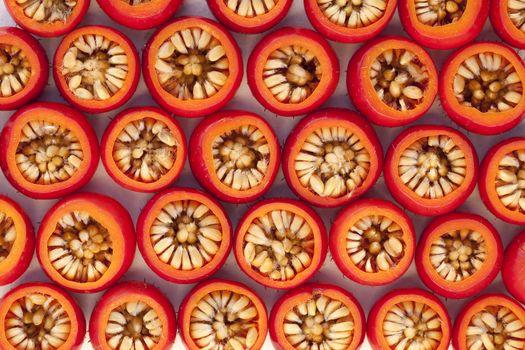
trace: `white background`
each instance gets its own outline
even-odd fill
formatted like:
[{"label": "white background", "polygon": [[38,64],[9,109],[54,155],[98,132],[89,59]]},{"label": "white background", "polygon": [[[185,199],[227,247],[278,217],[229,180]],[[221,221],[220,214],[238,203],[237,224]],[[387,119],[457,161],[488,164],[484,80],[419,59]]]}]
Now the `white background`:
[{"label": "white background", "polygon": [[[424,287],[417,275],[414,264],[402,278],[385,287],[371,287],[361,286],[345,278],[328,256],[320,272],[312,278],[310,282],[322,282],[335,283],[347,289],[356,296],[367,313],[375,301],[388,291],[401,287]],[[136,193],[121,188],[111,180],[100,162],[97,172],[91,181],[83,190],[105,193],[119,200],[128,210],[135,221],[143,206],[152,195]],[[252,111],[265,117],[275,129],[282,145],[299,118],[289,118],[279,117],[263,109],[252,96],[244,78],[238,93],[227,107]],[[178,285],[164,281],[148,269],[138,251],[133,264],[122,280],[143,280],[156,285],[168,296],[176,311],[185,295],[193,285]],[[341,68],[340,83],[335,93],[324,106],[353,108],[347,96],[345,81],[348,61],[359,45],[330,42],[339,57]],[[99,9],[96,1],[92,0],[89,12],[81,24],[104,24],[119,29],[133,40],[140,55],[153,30],[141,31],[130,30],[114,22]],[[36,230],[45,212],[56,200],[36,201],[16,192],[0,173],[0,193],[9,196],[22,205],[30,216]],[[476,190],[459,210],[479,214],[485,217],[498,229],[505,245],[522,229],[518,226],[507,224],[497,219],[485,209]],[[215,276],[240,281],[254,288],[265,301],[269,312],[276,299],[284,293],[259,286],[238,270],[232,253],[226,264]],[[130,101],[118,110],[108,113],[88,116],[100,139],[110,119],[122,109],[133,106],[154,105],[141,77],[138,90]],[[489,147],[508,137],[518,135],[523,136],[525,132],[525,121],[508,133],[490,137],[481,136],[464,131],[474,144],[481,161]],[[305,15],[302,0],[295,0],[289,14],[277,27],[296,26],[311,27]],[[0,297],[17,284],[32,281],[48,281],[34,256],[30,269],[14,284],[0,288]],[[198,15],[213,18],[204,0],[186,0],[176,16]],[[458,127],[448,119],[436,99],[432,111],[414,124],[431,123]],[[251,35],[233,34],[242,49],[245,67],[250,52],[263,35]],[[284,180],[280,171],[275,183],[265,197],[270,198],[276,196],[294,197]],[[91,295],[73,294],[81,306],[87,320],[101,293]],[[385,151],[393,139],[404,128],[387,128],[375,127]],[[50,74],[48,85],[38,100],[65,102],[59,95]],[[385,186],[382,175],[376,185],[364,196],[382,198],[393,201]],[[199,187],[193,178],[187,162],[183,172],[175,186]],[[250,205],[232,205],[224,204],[235,226],[239,216],[247,210]],[[403,31],[396,13],[394,18],[384,31],[383,35],[406,35]],[[444,300],[452,319],[468,300]],[[40,39],[51,61],[60,39]],[[177,118],[182,125],[188,139],[199,120]],[[0,26],[10,26],[15,24],[5,10],[4,3],[0,0]],[[414,222],[418,237],[430,219],[409,214]],[[492,30],[488,19],[484,30],[477,40],[499,40]],[[452,51],[431,51],[439,70],[444,60]],[[317,210],[322,216],[328,231],[336,210]],[[499,276],[486,291],[495,292],[506,292]],[[0,128],[4,125],[11,112],[0,112]],[[174,349],[183,349],[178,334]],[[268,338],[264,346],[265,350],[273,349]],[[90,349],[89,340],[86,336],[84,349]],[[366,342],[364,349],[370,349]]]}]

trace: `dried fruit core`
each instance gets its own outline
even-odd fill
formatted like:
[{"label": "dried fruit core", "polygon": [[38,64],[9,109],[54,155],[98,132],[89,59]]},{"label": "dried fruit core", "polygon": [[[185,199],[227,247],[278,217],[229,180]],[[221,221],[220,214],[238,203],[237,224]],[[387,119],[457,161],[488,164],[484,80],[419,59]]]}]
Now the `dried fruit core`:
[{"label": "dried fruit core", "polygon": [[162,321],[160,320],[156,311],[144,302],[138,301],[129,301],[119,306],[112,310],[109,316],[109,321],[105,328],[105,334],[107,343],[110,348],[116,350],[137,350],[154,349],[161,339],[163,328]]},{"label": "dried fruit core", "polygon": [[524,325],[514,312],[506,307],[499,305],[490,305],[475,314],[470,321],[469,326],[466,332],[466,341],[468,350],[504,350],[523,349],[525,345],[525,330]]},{"label": "dried fruit core", "polygon": [[66,181],[76,173],[81,165],[84,158],[84,153],[81,145],[76,135],[64,126],[53,123],[43,120],[32,120],[23,126],[20,138],[16,153],[16,162],[19,170],[27,181],[38,184],[52,184]]},{"label": "dried fruit core", "polygon": [[521,149],[512,152],[504,156],[500,162],[497,175],[495,182],[496,191],[503,205],[507,207],[508,209],[522,213],[525,212],[525,150]]},{"label": "dried fruit core", "polygon": [[16,0],[16,3],[24,9],[24,14],[28,17],[43,24],[49,24],[57,22],[67,22],[69,19],[74,9],[77,5],[77,1],[69,0]]},{"label": "dried fruit core", "polygon": [[35,350],[54,350],[60,348],[66,341],[70,333],[71,325],[71,320],[59,302],[51,296],[40,293],[32,293],[13,302],[5,318],[5,332],[8,342],[14,347],[18,349]]},{"label": "dried fruit core", "polygon": [[223,0],[227,7],[233,11],[238,15],[245,17],[251,18],[263,15],[271,11],[279,0]]},{"label": "dried fruit core", "polygon": [[428,86],[429,82],[428,72],[426,67],[413,52],[405,49],[394,49],[382,52],[375,60],[370,67],[370,76],[371,82],[379,98],[386,104],[392,108],[397,110],[404,111],[413,109],[423,101],[425,92]]},{"label": "dried fruit core", "polygon": [[109,99],[123,88],[128,72],[128,56],[124,49],[120,44],[109,39],[102,35],[86,34],[78,37],[64,55],[63,59],[61,73],[64,77],[68,85],[68,87],[78,98],[86,100],[105,100]]},{"label": "dried fruit core", "polygon": [[508,9],[507,7],[509,17],[516,27],[522,31],[525,31],[525,0],[509,0],[507,3]]},{"label": "dried fruit core", "polygon": [[155,66],[159,81],[165,91],[182,100],[204,99],[214,96],[225,84],[229,75],[229,61],[224,48],[219,40],[213,36],[207,31],[196,27],[177,31],[161,45],[158,51]]},{"label": "dried fruit core", "polygon": [[113,253],[113,248],[111,239],[108,230],[90,216],[88,212],[74,211],[63,216],[58,222],[55,230],[48,240],[48,250],[49,258],[53,266],[62,276],[68,280],[81,283],[98,281],[110,266]]},{"label": "dried fruit core", "polygon": [[178,145],[174,135],[166,125],[161,121],[148,117],[127,123],[118,136],[113,148],[113,157],[119,168],[125,175],[134,180],[148,183],[155,182],[171,170],[176,159]]},{"label": "dried fruit core", "polygon": [[487,257],[487,245],[482,235],[478,232],[468,229],[462,229],[443,234],[432,243],[430,250],[430,260],[433,267],[443,279],[452,282],[460,282],[468,278],[481,269]]},{"label": "dried fruit core", "polygon": [[314,91],[317,87],[322,77],[322,68],[317,56],[307,48],[297,45],[280,47],[270,54],[263,70],[263,74],[264,84],[269,88],[271,92],[277,100],[283,103],[297,104],[308,98]]},{"label": "dried fruit core", "polygon": [[260,274],[273,280],[282,281],[293,280],[301,272],[309,267],[316,247],[311,227],[302,216],[287,210],[273,210],[253,220],[248,229],[244,239],[244,257],[249,265]]},{"label": "dried fruit core", "polygon": [[227,290],[221,290],[212,292],[203,297],[192,311],[190,322],[190,335],[194,342],[200,349],[215,350],[229,349],[230,350],[250,350],[259,338],[257,320],[259,316],[258,311],[251,300],[247,296],[238,294]]},{"label": "dried fruit core", "polygon": [[28,82],[31,76],[31,66],[24,51],[18,47],[6,44],[0,44],[0,97],[7,97],[12,96],[23,90],[23,89]]},{"label": "dried fruit core", "polygon": [[236,190],[240,190],[244,191],[257,186],[263,181],[269,164],[270,156],[270,149],[266,138],[258,127],[251,125],[244,125],[216,137],[213,143],[214,171],[222,183]]},{"label": "dried fruit core", "polygon": [[222,239],[222,228],[218,218],[206,205],[194,200],[179,200],[166,204],[157,216],[150,230],[151,240],[154,250],[160,260],[176,269],[186,271],[200,268],[210,262],[218,252]]},{"label": "dried fruit core", "polygon": [[507,59],[500,55],[495,53],[483,52],[466,59],[459,67],[454,79],[453,87],[456,98],[462,104],[466,106],[475,108],[484,113],[489,112],[500,112],[512,109],[521,101],[523,92],[522,82],[514,66]]},{"label": "dried fruit core", "polygon": [[354,327],[354,321],[349,309],[340,301],[319,293],[315,295],[309,300],[297,305],[285,315],[283,330],[287,340],[295,349],[313,350],[321,349],[330,350],[339,350],[348,348],[353,339]]},{"label": "dried fruit core", "polygon": [[443,335],[442,326],[442,321],[437,313],[431,307],[423,303],[410,301],[406,301],[395,305],[388,312],[383,323],[383,330],[385,338],[391,349],[400,350],[410,349],[433,350],[439,347]]},{"label": "dried fruit core", "polygon": [[338,25],[353,28],[360,28],[368,26],[380,20],[384,15],[388,0],[317,0],[318,5],[325,16],[332,22]]},{"label": "dried fruit core", "polygon": [[395,268],[403,257],[406,244],[403,239],[403,232],[400,226],[392,220],[382,215],[374,215],[360,218],[350,229],[347,234],[346,246],[348,254],[355,265],[362,270],[369,273],[374,273],[389,270]]},{"label": "dried fruit core", "polygon": [[337,198],[346,195],[351,196],[356,189],[363,184],[368,175],[370,167],[370,153],[363,145],[359,137],[347,128],[334,126],[320,128],[311,133],[306,139],[294,163],[294,168],[302,185],[321,197]]},{"label": "dried fruit core", "polygon": [[3,212],[0,211],[0,263],[6,259],[9,255],[17,235],[14,223],[12,218],[8,216]]},{"label": "dried fruit core", "polygon": [[430,26],[438,27],[454,23],[460,20],[465,10],[468,0],[416,0],[415,3],[417,17],[421,23]]},{"label": "dried fruit core", "polygon": [[457,146],[451,138],[445,135],[436,135],[434,136],[424,137],[416,141],[402,152],[399,162],[398,173],[402,182],[416,193],[420,197],[433,199],[440,198],[450,194],[462,184],[464,180],[466,172],[466,162],[465,153]]}]

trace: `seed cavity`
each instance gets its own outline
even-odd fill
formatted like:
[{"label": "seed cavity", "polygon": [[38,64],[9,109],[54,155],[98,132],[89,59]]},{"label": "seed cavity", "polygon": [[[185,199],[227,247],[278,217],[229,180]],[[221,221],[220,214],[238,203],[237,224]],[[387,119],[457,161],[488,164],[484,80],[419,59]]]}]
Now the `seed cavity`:
[{"label": "seed cavity", "polygon": [[388,0],[317,0],[318,5],[325,16],[332,22],[340,26],[344,26],[350,28],[360,28],[368,26],[380,20],[384,16],[386,9]]},{"label": "seed cavity", "polygon": [[317,87],[322,77],[322,68],[318,59],[313,52],[303,46],[297,45],[283,46],[270,54],[263,70],[263,75],[264,83],[268,88],[277,100],[283,103],[296,104],[306,100],[314,91]]},{"label": "seed cavity", "polygon": [[515,26],[522,31],[525,31],[525,0],[508,0],[507,4],[508,8],[508,13],[509,17]]},{"label": "seed cavity", "polygon": [[135,6],[140,5],[145,3],[149,3],[151,0],[121,0],[128,4],[132,6]]},{"label": "seed cavity", "polygon": [[379,98],[386,104],[394,109],[402,111],[411,110],[423,102],[425,93],[429,84],[429,78],[427,68],[412,51],[405,49],[395,49],[384,51],[375,59],[370,68],[370,79]]},{"label": "seed cavity", "polygon": [[33,19],[33,20],[43,24],[51,24],[57,22],[62,22],[67,23],[73,11],[77,5],[77,1],[69,0],[16,0],[17,5],[23,8],[24,14],[29,18]]},{"label": "seed cavity", "polygon": [[261,183],[266,175],[270,159],[270,149],[266,138],[260,129],[252,125],[242,125],[223,134],[215,138],[212,147],[214,162],[214,171],[222,183],[238,191],[243,191],[248,190],[257,186]]},{"label": "seed cavity", "polygon": [[287,210],[273,210],[253,220],[250,225],[245,236],[243,253],[247,263],[260,274],[273,280],[280,281],[292,280],[300,273],[310,267],[316,246],[311,227],[302,216]]},{"label": "seed cavity", "polygon": [[354,191],[363,184],[369,174],[370,164],[370,153],[362,143],[360,138],[350,130],[343,127],[334,126],[320,128],[311,133],[306,139],[294,163],[294,168],[302,185],[317,195],[324,197],[338,198],[344,196],[351,196]]},{"label": "seed cavity", "polygon": [[8,342],[14,347],[18,349],[35,350],[54,350],[60,348],[66,341],[70,333],[71,325],[71,320],[59,302],[51,296],[40,293],[31,293],[13,302],[5,318],[5,334]]},{"label": "seed cavity", "polygon": [[113,157],[119,169],[131,179],[147,183],[155,182],[171,170],[176,160],[178,143],[175,137],[166,124],[161,121],[152,118],[147,117],[133,121],[127,124],[122,130],[118,136],[113,148]]},{"label": "seed cavity", "polygon": [[395,268],[404,256],[406,244],[403,239],[403,231],[399,225],[391,219],[381,215],[375,215],[361,218],[351,227],[347,234],[346,247],[348,253],[353,263],[363,271],[370,273],[375,273],[383,271],[387,271]]},{"label": "seed cavity", "polygon": [[442,326],[442,321],[436,311],[426,304],[418,302],[408,301],[394,305],[388,312],[383,323],[383,330],[385,338],[391,349],[400,350],[410,349],[433,350],[439,347],[443,335]]},{"label": "seed cavity", "polygon": [[460,282],[468,278],[481,269],[487,257],[487,245],[482,235],[478,232],[466,228],[445,233],[433,242],[430,249],[430,260],[432,265],[442,278],[451,282]]},{"label": "seed cavity", "polygon": [[238,15],[245,17],[252,18],[263,15],[271,11],[279,0],[223,0],[227,7],[233,11]]},{"label": "seed cavity", "polygon": [[257,320],[259,316],[258,311],[251,300],[246,296],[235,293],[228,290],[221,290],[212,292],[203,297],[192,311],[190,322],[190,335],[194,342],[200,349],[215,350],[248,350],[252,348],[258,339],[259,335]]},{"label": "seed cavity", "polygon": [[454,23],[460,20],[465,10],[468,0],[415,0],[416,14],[420,22],[429,26],[439,27]]},{"label": "seed cavity", "polygon": [[47,185],[65,181],[72,177],[79,169],[84,159],[84,155],[82,147],[77,137],[71,130],[64,126],[43,120],[31,120],[24,125],[21,131],[20,142],[17,148],[15,160],[19,170],[27,181],[37,184],[42,184]]},{"label": "seed cavity", "polygon": [[179,200],[171,202],[164,206],[156,218],[150,230],[151,240],[154,250],[160,260],[178,270],[188,271],[201,268],[212,260],[219,250],[223,236],[222,227],[218,218],[205,204],[195,200]]},{"label": "seed cavity", "polygon": [[8,257],[10,253],[17,236],[16,230],[13,219],[5,213],[0,211],[0,263]]},{"label": "seed cavity", "polygon": [[402,182],[416,193],[420,197],[433,199],[445,197],[450,194],[460,186],[464,181],[466,173],[466,160],[465,153],[454,142],[449,136],[443,135],[433,135],[435,136],[424,137],[416,141],[404,150],[399,161],[398,173]]},{"label": "seed cavity", "polygon": [[161,339],[163,328],[162,321],[160,320],[156,311],[144,302],[136,300],[124,303],[112,310],[109,316],[109,320],[105,328],[105,334],[107,343],[110,348],[116,350],[142,350],[155,348]]},{"label": "seed cavity", "polygon": [[87,212],[77,211],[73,211],[63,216],[58,222],[55,230],[48,240],[48,254],[53,267],[65,278],[70,281],[81,283],[97,281],[102,277],[109,267],[111,263],[113,252],[112,242],[107,229],[94,219]]},{"label": "seed cavity", "polygon": [[164,90],[179,99],[186,100],[199,100],[209,98],[216,94],[225,84],[229,75],[229,61],[225,50],[220,41],[205,29],[193,27],[176,32],[159,47],[155,66],[156,72],[160,83]]},{"label": "seed cavity", "polygon": [[521,213],[525,213],[525,150],[519,149],[505,155],[501,160],[499,164],[497,176],[495,183],[496,191],[502,204],[510,210],[517,211]]},{"label": "seed cavity", "polygon": [[311,299],[296,306],[285,315],[283,330],[288,342],[296,349],[313,350],[323,349],[328,350],[340,350],[347,349],[353,339],[354,329],[354,321],[349,309],[340,301],[319,293]]},{"label": "seed cavity", "polygon": [[95,100],[99,101],[109,99],[123,88],[128,74],[128,56],[124,49],[120,44],[109,39],[102,35],[85,34],[78,37],[64,55],[61,69],[61,73],[64,77],[68,85],[69,90],[77,97],[84,100]]},{"label": "seed cavity", "polygon": [[4,44],[0,44],[0,97],[10,97],[22,91],[30,79],[32,74],[31,73],[32,69],[29,61],[24,51],[20,48],[12,45]]},{"label": "seed cavity", "polygon": [[525,330],[524,325],[514,312],[506,307],[499,305],[489,305],[483,310],[476,313],[471,319],[466,332],[467,337],[466,341],[468,350],[513,350],[523,349],[525,345]]},{"label": "seed cavity", "polygon": [[522,82],[514,66],[505,58],[498,54],[486,52],[482,52],[467,59],[460,65],[454,78],[453,87],[456,98],[462,104],[466,106],[475,108],[483,113],[490,112],[502,112],[512,109],[521,101],[523,92]]}]

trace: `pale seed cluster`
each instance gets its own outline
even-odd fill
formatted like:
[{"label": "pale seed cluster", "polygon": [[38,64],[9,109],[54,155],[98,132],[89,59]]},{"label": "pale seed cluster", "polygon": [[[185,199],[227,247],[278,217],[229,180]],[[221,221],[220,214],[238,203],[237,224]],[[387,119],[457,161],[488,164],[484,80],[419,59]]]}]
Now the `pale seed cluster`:
[{"label": "pale seed cluster", "polygon": [[383,271],[387,271],[396,267],[404,255],[405,245],[403,238],[403,232],[400,226],[392,220],[381,215],[361,217],[350,229],[347,234],[346,247],[348,253],[353,263],[362,270],[369,273],[374,273]]},{"label": "pale seed cluster", "polygon": [[0,263],[8,257],[10,253],[17,236],[16,229],[12,218],[5,213],[0,211]]},{"label": "pale seed cluster", "polygon": [[194,27],[175,32],[172,36],[161,45],[158,51],[158,55],[155,65],[156,72],[163,89],[181,100],[204,99],[212,97],[225,85],[229,75],[229,60],[220,41],[204,29]]},{"label": "pale seed cluster", "polygon": [[359,137],[350,130],[343,127],[335,126],[333,127],[325,127],[317,129],[308,136],[303,144],[300,152],[297,156],[294,164],[294,168],[302,185],[321,197],[337,198],[346,195],[351,196],[354,191],[363,184],[369,173],[370,165],[370,153],[364,146]]},{"label": "pale seed cluster", "polygon": [[326,17],[332,22],[338,25],[350,28],[360,28],[368,26],[380,20],[384,15],[388,0],[317,0],[318,5]]},{"label": "pale seed cluster", "polygon": [[516,27],[520,29],[521,31],[525,31],[525,0],[509,0],[507,3],[508,9],[508,13],[509,17]]},{"label": "pale seed cluster", "polygon": [[318,59],[313,52],[298,44],[296,45],[281,47],[270,54],[265,64],[263,71],[263,79],[264,83],[279,102],[294,104],[300,103],[309,97],[317,87],[322,77],[322,68]]},{"label": "pale seed cluster", "polygon": [[69,90],[80,99],[101,101],[109,99],[123,88],[128,74],[128,55],[120,44],[109,39],[101,35],[85,34],[78,37],[64,55],[61,69],[61,73],[64,77],[68,85]]},{"label": "pale seed cluster", "polygon": [[387,342],[392,349],[399,350],[417,349],[422,350],[434,350],[439,346],[443,336],[442,325],[442,321],[437,313],[429,306],[420,302],[406,301],[395,305],[389,310],[385,318],[383,325],[383,331]]},{"label": "pale seed cluster", "polygon": [[433,267],[440,275],[444,279],[451,282],[460,282],[468,278],[481,269],[487,257],[487,246],[483,237],[479,232],[468,229],[461,229],[443,234],[432,243],[430,250],[430,260]]},{"label": "pale seed cluster", "polygon": [[416,12],[418,18],[421,23],[431,26],[442,26],[454,23],[460,20],[465,10],[468,1],[473,1],[471,0],[415,0]]},{"label": "pale seed cluster", "polygon": [[514,211],[525,212],[525,150],[520,149],[506,155],[500,160],[496,181],[495,180],[496,191],[502,204],[509,209]]},{"label": "pale seed cluster", "polygon": [[466,341],[468,350],[519,350],[524,348],[525,344],[525,331],[524,324],[518,318],[514,312],[506,307],[498,305],[493,305],[485,307],[485,309],[475,314],[470,321],[469,326],[466,332],[467,337]]},{"label": "pale seed cluster", "polygon": [[251,125],[242,125],[219,136],[217,136],[213,143],[214,170],[221,182],[235,190],[240,190],[244,191],[257,186],[263,181],[269,164],[270,156],[270,151],[267,139],[258,127]]},{"label": "pale seed cluster", "polygon": [[354,327],[354,321],[349,309],[340,301],[322,294],[313,295],[313,298],[296,306],[291,310],[286,313],[283,328],[284,333],[288,342],[297,349],[312,350],[340,350],[347,349],[353,339]]},{"label": "pale seed cluster", "polygon": [[441,198],[451,193],[463,183],[466,173],[466,162],[465,153],[454,142],[449,136],[443,135],[436,135],[425,137],[418,140],[404,150],[399,161],[399,175],[402,182],[416,193],[420,197],[433,199],[436,198]]},{"label": "pale seed cluster", "polygon": [[55,230],[48,240],[48,255],[54,269],[58,271],[65,279],[79,283],[92,282],[99,280],[107,270],[111,262],[113,254],[112,242],[108,230],[90,216],[88,212],[74,211],[63,216],[58,222]]},{"label": "pale seed cluster", "polygon": [[211,261],[218,252],[223,236],[222,228],[218,218],[206,205],[195,200],[180,200],[171,202],[164,206],[156,218],[150,230],[151,240],[155,252],[160,260],[178,270],[183,270],[187,271],[200,268]]},{"label": "pale seed cluster", "polygon": [[220,291],[215,291],[205,296],[198,302],[196,307],[192,310],[190,322],[190,335],[194,342],[200,349],[213,350],[250,350],[256,342],[259,336],[258,326],[256,322],[259,316],[258,312],[252,301],[247,296],[226,290]]},{"label": "pale seed cluster", "polygon": [[139,181],[148,183],[156,181],[172,169],[177,155],[177,140],[165,123],[151,118],[145,117],[145,118],[133,121],[127,124],[122,130],[118,136],[113,148],[113,157],[117,164],[120,170],[130,178]]},{"label": "pale seed cluster", "polygon": [[160,320],[156,311],[145,303],[141,301],[129,301],[112,310],[109,316],[109,320],[105,328],[105,333],[108,346],[114,350],[142,350],[153,349],[159,342],[161,338],[163,329],[162,321]]},{"label": "pale seed cluster", "polygon": [[392,108],[401,111],[412,110],[423,101],[425,92],[429,83],[429,78],[427,69],[416,55],[412,51],[405,49],[391,49],[383,52],[375,59],[370,68],[370,76],[371,82],[379,98],[386,104]]},{"label": "pale seed cluster", "polygon": [[484,113],[487,112],[499,112],[509,110],[513,108],[521,101],[523,92],[523,84],[514,66],[507,59],[500,55],[495,53],[484,52],[467,58],[459,67],[457,73],[454,78],[453,86],[455,95],[458,101],[465,106],[473,107]]},{"label": "pale seed cluster", "polygon": [[293,280],[296,275],[309,267],[316,247],[311,227],[302,216],[287,210],[273,210],[257,218],[250,225],[244,239],[244,258],[253,269],[262,275],[277,281]]},{"label": "pale seed cluster", "polygon": [[70,334],[71,326],[71,320],[59,302],[51,296],[39,293],[34,293],[23,297],[13,302],[5,318],[5,334],[8,342],[14,347],[18,349],[33,350],[54,350],[60,348],[65,342]]},{"label": "pale seed cluster", "polygon": [[27,181],[38,184],[51,184],[66,181],[76,173],[80,167],[84,158],[84,153],[81,145],[76,135],[69,129],[62,125],[55,124],[44,120],[32,120],[23,126],[19,144],[16,153],[16,163],[19,170]]},{"label": "pale seed cluster", "polygon": [[45,24],[60,22],[67,22],[78,2],[74,0],[16,0],[16,3],[24,9],[24,14],[28,17],[38,22]]},{"label": "pale seed cluster", "polygon": [[227,4],[228,8],[235,12],[237,14],[241,16],[251,18],[263,15],[271,11],[279,0],[222,0]]},{"label": "pale seed cluster", "polygon": [[9,97],[16,94],[22,90],[28,82],[31,77],[31,65],[24,51],[20,48],[12,45],[4,44],[0,44],[0,97]]}]

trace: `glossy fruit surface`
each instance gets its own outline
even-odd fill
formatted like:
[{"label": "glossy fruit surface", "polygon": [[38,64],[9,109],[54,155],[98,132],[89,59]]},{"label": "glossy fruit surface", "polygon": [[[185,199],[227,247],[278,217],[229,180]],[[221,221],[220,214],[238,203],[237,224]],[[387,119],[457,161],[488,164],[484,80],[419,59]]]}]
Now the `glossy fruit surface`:
[{"label": "glossy fruit surface", "polygon": [[296,116],[310,112],[321,106],[334,93],[339,77],[339,65],[337,57],[329,43],[320,34],[308,29],[302,28],[284,27],[269,34],[260,41],[250,55],[247,66],[247,74],[248,84],[254,96],[267,109],[281,116]]},{"label": "glossy fruit surface", "polygon": [[124,207],[114,199],[100,194],[84,192],[71,195],[60,200],[48,211],[42,220],[37,236],[37,242],[36,249],[39,262],[48,277],[64,288],[80,293],[93,293],[106,289],[115,283],[129,268],[133,259],[135,251],[135,240],[133,223],[130,216]]},{"label": "glossy fruit surface", "polygon": [[519,301],[525,305],[525,280],[517,276],[523,276],[522,274],[525,270],[525,232],[522,232],[513,239],[506,249],[502,269],[502,273],[503,281],[508,291]]},{"label": "glossy fruit surface", "polygon": [[363,118],[349,110],[336,108],[328,108],[311,113],[300,121],[288,136],[283,152],[282,166],[286,181],[292,190],[301,198],[314,205],[321,207],[337,207],[348,203],[358,198],[369,190],[377,180],[382,170],[383,154],[382,148],[374,130]]},{"label": "glossy fruit surface", "polygon": [[107,350],[123,348],[129,345],[133,349],[138,349],[142,344],[142,349],[168,350],[172,348],[176,335],[177,324],[175,312],[168,298],[158,289],[154,286],[144,282],[132,281],[120,283],[108,290],[97,303],[90,318],[89,334],[91,343],[95,350]]},{"label": "glossy fruit surface", "polygon": [[76,108],[89,113],[101,113],[113,110],[128,102],[135,92],[139,81],[140,73],[139,58],[133,42],[123,34],[115,29],[106,26],[96,25],[79,27],[65,36],[55,52],[53,67],[53,73],[56,86],[63,97]]},{"label": "glossy fruit surface", "polygon": [[265,286],[277,289],[289,289],[304,283],[316,273],[324,262],[327,251],[327,235],[322,220],[316,212],[301,202],[290,199],[269,199],[260,201],[249,209],[239,221],[234,240],[234,249],[235,257],[240,268],[244,273],[257,282]]},{"label": "glossy fruit surface", "polygon": [[106,129],[101,142],[102,160],[106,170],[113,180],[126,189],[141,192],[153,192],[161,190],[169,186],[177,180],[184,167],[187,152],[185,134],[175,118],[158,108],[154,107],[132,107],[121,112],[112,120]]},{"label": "glossy fruit surface", "polygon": [[137,243],[144,259],[149,267],[156,273],[165,279],[177,283],[193,283],[209,277],[222,267],[228,256],[231,248],[232,225],[227,214],[224,209],[214,198],[199,190],[188,188],[170,188],[154,196],[143,209],[137,221]]},{"label": "glossy fruit surface", "polygon": [[74,109],[63,104],[48,102],[36,102],[20,109],[11,116],[5,125],[0,136],[0,166],[7,179],[17,190],[30,197],[38,199],[46,199],[57,198],[72,192],[84,186],[92,177],[97,167],[99,159],[99,152],[97,136],[86,118]]},{"label": "glossy fruit surface", "polygon": [[419,241],[416,256],[416,266],[420,277],[425,284],[435,292],[448,298],[465,298],[476,294],[482,291],[492,282],[499,272],[503,259],[503,247],[499,234],[491,223],[479,215],[463,213],[453,213],[436,218],[426,227]]},{"label": "glossy fruit surface", "polygon": [[348,65],[346,82],[349,95],[354,105],[372,122],[379,125],[393,127],[408,124],[418,119],[426,113],[432,105],[438,92],[438,77],[435,65],[429,54],[421,47],[413,42],[401,37],[381,37],[362,46],[352,57]]},{"label": "glossy fruit surface", "polygon": [[43,48],[37,40],[27,33],[15,27],[0,27],[0,67],[2,71],[0,75],[0,110],[10,110],[19,108],[23,106],[40,95],[46,84],[48,79],[48,69],[49,63],[45,52]]},{"label": "glossy fruit surface", "polygon": [[460,206],[472,192],[477,182],[478,160],[476,152],[469,139],[458,131],[445,126],[431,125],[418,125],[406,129],[398,135],[391,145],[387,153],[385,163],[385,182],[392,196],[401,204],[408,209],[419,215],[430,216],[443,214],[452,211]]},{"label": "glossy fruit surface", "polygon": [[[217,22],[203,17],[180,17],[157,30],[150,39],[143,53],[143,69],[144,79],[152,96],[161,107],[183,117],[202,117],[217,111],[226,105],[234,96],[240,84],[243,74],[243,65],[241,51],[231,34]],[[183,35],[189,35],[184,41]],[[191,33],[186,30],[191,29]]]},{"label": "glossy fruit surface", "polygon": [[523,30],[523,3],[519,0],[515,1],[501,0],[491,0],[490,18],[492,27],[497,34],[506,42],[511,45],[521,49],[525,48],[525,33]]}]

